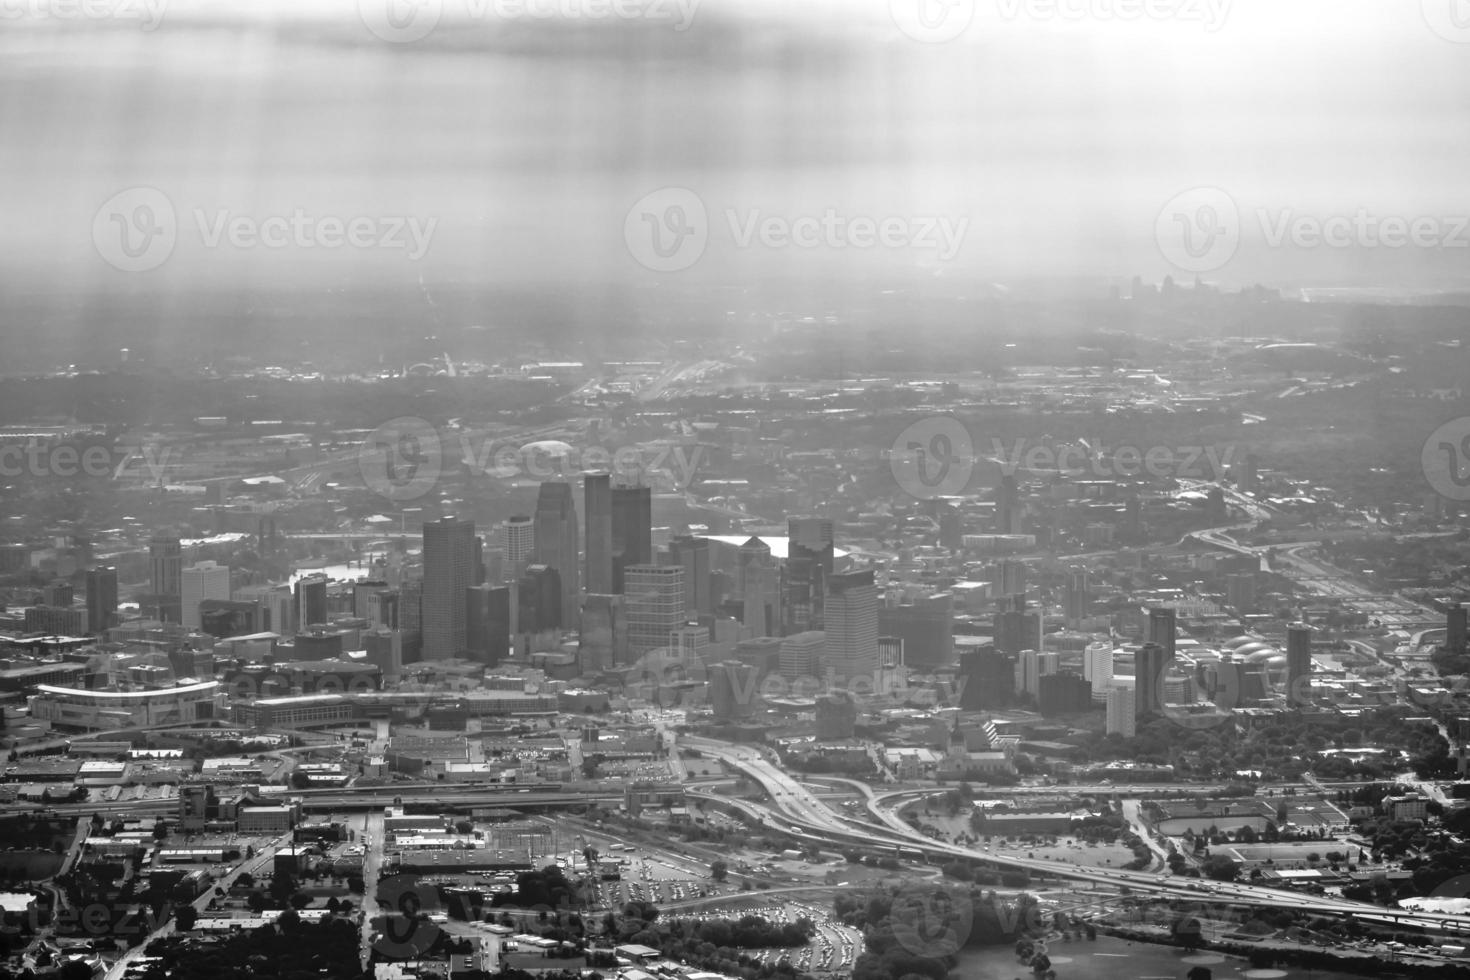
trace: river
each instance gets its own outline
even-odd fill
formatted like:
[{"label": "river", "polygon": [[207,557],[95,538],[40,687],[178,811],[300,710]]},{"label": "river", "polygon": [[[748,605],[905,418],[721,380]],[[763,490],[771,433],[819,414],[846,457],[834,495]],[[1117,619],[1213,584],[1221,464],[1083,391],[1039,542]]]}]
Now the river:
[{"label": "river", "polygon": [[[1252,969],[1244,959],[1226,956],[1206,950],[1192,953],[1177,948],[1100,936],[1095,941],[1053,942],[1049,944],[1049,954],[1058,980],[1183,980],[1193,966],[1203,966],[1212,971],[1214,980],[1362,980],[1364,975],[1302,968]],[[1032,980],[1031,971],[1019,962],[1011,945],[965,950],[952,976],[972,980]]]}]

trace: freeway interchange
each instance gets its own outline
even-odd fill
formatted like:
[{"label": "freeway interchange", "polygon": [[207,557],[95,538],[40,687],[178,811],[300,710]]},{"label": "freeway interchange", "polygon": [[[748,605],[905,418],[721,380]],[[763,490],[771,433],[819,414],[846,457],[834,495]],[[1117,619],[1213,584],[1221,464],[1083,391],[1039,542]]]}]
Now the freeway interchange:
[{"label": "freeway interchange", "polygon": [[[1237,905],[1266,906],[1393,923],[1448,934],[1470,935],[1470,923],[1455,915],[1395,909],[1328,896],[1306,895],[1248,884],[1179,879],[1149,873],[1084,867],[1059,861],[998,855],[932,840],[907,825],[886,803],[891,800],[915,795],[917,791],[880,794],[865,791],[869,811],[883,826],[838,815],[770,760],[760,749],[699,738],[684,738],[682,744],[737,769],[759,783],[771,797],[771,807],[744,801],[724,800],[769,826],[808,842],[829,846],[889,846],[922,852],[926,855],[981,861],[997,867],[1022,870],[1039,875],[1119,887],[1159,897]],[[693,789],[696,794],[712,798],[711,790]]]}]

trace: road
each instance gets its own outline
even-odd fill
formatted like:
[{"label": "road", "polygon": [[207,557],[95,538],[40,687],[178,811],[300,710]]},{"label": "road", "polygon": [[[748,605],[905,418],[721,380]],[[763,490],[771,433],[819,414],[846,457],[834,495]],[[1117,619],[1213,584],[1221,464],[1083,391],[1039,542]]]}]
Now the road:
[{"label": "road", "polygon": [[896,813],[885,821],[891,831],[863,823],[859,832],[855,822],[837,815],[752,747],[692,738],[685,743],[742,771],[762,784],[773,800],[773,807],[739,801],[727,801],[749,812],[769,814],[768,824],[796,836],[825,841],[828,846],[905,846],[933,855],[968,859],[1053,877],[1128,887],[1135,891],[1169,897],[1297,909],[1397,923],[1457,935],[1470,934],[1470,923],[1460,916],[1399,910],[1326,896],[1306,895],[1239,883],[1209,882],[1109,869],[1087,868],[1065,862],[1007,856],[1003,857],[965,847],[932,841],[911,828],[898,829]]},{"label": "road", "polygon": [[[214,888],[222,888],[226,893],[241,874],[248,872],[254,876],[271,862],[277,850],[289,843],[291,835],[287,833],[273,840],[252,858],[242,861],[222,877],[214,881],[208,889],[191,903],[197,913],[203,914],[214,897]],[[158,926],[143,940],[129,949],[106,973],[104,980],[121,980],[129,964],[145,954],[146,947],[153,942],[173,934],[175,930],[175,919],[171,917]]]}]

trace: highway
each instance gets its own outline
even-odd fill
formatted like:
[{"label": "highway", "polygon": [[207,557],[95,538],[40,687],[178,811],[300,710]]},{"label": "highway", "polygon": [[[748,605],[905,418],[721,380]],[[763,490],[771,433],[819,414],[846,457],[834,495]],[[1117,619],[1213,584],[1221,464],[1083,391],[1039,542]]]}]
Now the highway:
[{"label": "highway", "polygon": [[735,767],[760,783],[771,796],[775,808],[741,801],[727,801],[748,812],[766,815],[767,823],[779,830],[794,824],[795,836],[824,840],[830,845],[900,846],[943,857],[958,857],[1047,876],[1129,888],[1133,891],[1180,899],[1296,909],[1324,914],[1371,918],[1434,931],[1463,935],[1470,934],[1470,923],[1460,916],[1392,909],[1328,896],[1308,895],[1250,885],[1159,876],[1143,872],[1087,868],[1064,862],[998,855],[934,841],[906,825],[895,814],[885,811],[878,799],[869,799],[870,812],[887,812],[883,822],[890,830],[850,820],[833,812],[755,748],[687,737],[683,744]]}]

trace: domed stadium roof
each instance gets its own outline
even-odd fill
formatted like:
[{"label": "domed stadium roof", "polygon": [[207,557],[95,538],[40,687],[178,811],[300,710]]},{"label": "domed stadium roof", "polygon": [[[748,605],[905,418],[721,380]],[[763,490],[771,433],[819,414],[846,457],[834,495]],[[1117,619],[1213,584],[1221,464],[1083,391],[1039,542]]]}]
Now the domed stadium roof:
[{"label": "domed stadium roof", "polygon": [[539,452],[555,456],[569,455],[575,451],[572,446],[564,442],[556,440],[544,440],[530,443],[522,447],[521,452]]}]

